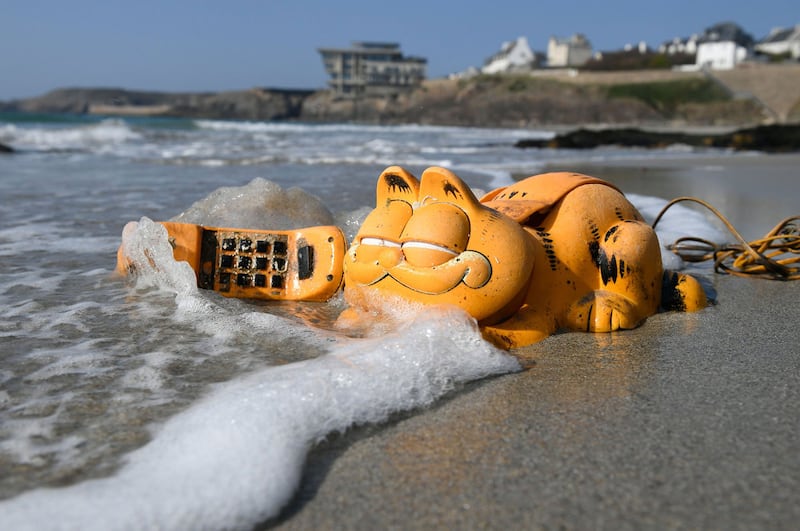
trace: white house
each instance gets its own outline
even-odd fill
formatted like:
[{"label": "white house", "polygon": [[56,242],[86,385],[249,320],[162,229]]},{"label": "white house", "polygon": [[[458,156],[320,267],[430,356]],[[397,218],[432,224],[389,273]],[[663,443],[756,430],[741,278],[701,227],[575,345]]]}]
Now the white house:
[{"label": "white house", "polygon": [[534,52],[530,48],[527,38],[522,36],[513,41],[503,43],[501,51],[486,60],[481,72],[485,74],[492,74],[519,71],[528,71],[533,69],[536,65],[536,60]]},{"label": "white house", "polygon": [[592,57],[592,46],[583,34],[576,34],[566,39],[561,39],[554,37],[549,38],[547,53],[547,61],[549,67],[576,67],[581,66],[588,62]]},{"label": "white house", "polygon": [[[629,42],[622,47],[625,52],[630,52],[636,49],[640,54],[644,54],[648,52],[648,46],[645,41],[641,41],[635,46]],[[597,54],[594,55],[597,57]]]},{"label": "white house", "polygon": [[748,55],[748,49],[732,41],[710,41],[700,43],[697,48],[696,63],[697,67],[702,68],[707,67],[716,70],[727,70],[735,68],[736,65],[746,59]]},{"label": "white house", "polygon": [[689,54],[691,55],[696,53],[698,44],[699,36],[695,34],[688,38],[684,39],[677,37],[660,45],[659,48],[659,52],[670,55],[674,55],[680,53]]},{"label": "white house", "polygon": [[794,59],[800,59],[800,23],[791,28],[776,28],[771,31],[770,34],[757,44],[755,46],[756,51],[772,55],[780,55],[787,54]]}]

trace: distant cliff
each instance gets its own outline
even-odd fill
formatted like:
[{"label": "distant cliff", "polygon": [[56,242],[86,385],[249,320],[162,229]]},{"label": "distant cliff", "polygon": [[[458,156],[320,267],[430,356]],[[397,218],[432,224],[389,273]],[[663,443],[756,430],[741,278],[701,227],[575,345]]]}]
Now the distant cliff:
[{"label": "distant cliff", "polygon": [[[328,93],[315,93],[304,102],[302,118],[307,121],[352,121],[383,124],[412,123],[461,126],[526,128],[571,127],[586,125],[648,125],[657,126],[680,125],[735,125],[757,123],[765,119],[762,110],[752,102],[724,97],[701,104],[691,101],[662,108],[657,104],[632,95],[616,96],[610,92],[610,87],[577,84],[550,79],[533,78],[525,76],[482,76],[464,81],[445,80],[430,81],[414,92],[391,99],[338,100]],[[674,91],[681,91],[683,87],[675,87]]]},{"label": "distant cliff", "polygon": [[770,123],[800,123],[800,97],[794,88],[800,84],[800,64],[783,68],[756,67],[711,75],[703,72],[639,71],[598,73],[537,71],[534,75],[497,75],[458,80],[440,79],[427,81],[414,91],[393,97],[349,99],[337,98],[330,91],[294,90],[261,88],[215,93],[170,93],[106,89],[75,88],[55,90],[40,97],[0,104],[0,110],[54,113],[84,113],[108,115],[141,115],[244,120],[326,122],[354,122],[384,124],[412,123],[459,126],[540,128],[594,126],[680,127],[703,126],[739,127]]},{"label": "distant cliff", "polygon": [[769,123],[800,123],[800,63],[786,64],[747,64],[733,70],[713,72],[704,71],[640,70],[597,72],[566,70],[536,70],[529,74],[483,75],[461,80],[429,80],[414,92],[391,99],[337,100],[327,93],[315,93],[307,99],[303,107],[303,119],[308,120],[352,120],[383,123],[417,123],[446,125],[528,127],[625,126],[671,127],[704,126],[737,127]]},{"label": "distant cliff", "polygon": [[42,96],[0,104],[0,110],[39,113],[60,113],[117,115],[122,116],[139,115],[218,119],[271,120],[296,119],[301,115],[303,101],[314,92],[309,90],[273,89],[255,89],[214,93],[174,93],[143,91],[133,91],[116,88],[65,88],[52,91]]}]

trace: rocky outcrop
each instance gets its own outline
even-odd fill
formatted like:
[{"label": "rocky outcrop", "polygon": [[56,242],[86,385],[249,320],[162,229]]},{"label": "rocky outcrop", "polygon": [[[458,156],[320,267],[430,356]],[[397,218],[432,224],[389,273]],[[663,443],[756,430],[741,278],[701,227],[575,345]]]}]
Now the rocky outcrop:
[{"label": "rocky outcrop", "polygon": [[661,119],[657,113],[638,101],[607,100],[599,91],[573,85],[563,85],[555,81],[543,80],[530,81],[522,77],[519,85],[503,82],[502,76],[484,76],[471,80],[435,80],[427,82],[418,90],[389,99],[364,98],[357,100],[338,100],[328,93],[318,93],[305,101],[301,118],[306,121],[353,120],[363,122],[388,124],[405,123],[486,127],[540,127],[555,124],[614,123],[634,123]]},{"label": "rocky outcrop", "polygon": [[51,91],[42,96],[11,102],[15,110],[24,112],[41,113],[59,113],[82,114],[89,113],[93,105],[101,106],[125,108],[166,105],[170,106],[180,102],[190,101],[200,95],[190,94],[132,91],[116,88],[64,88]]},{"label": "rocky outcrop", "polygon": [[134,91],[112,88],[68,88],[51,91],[43,96],[6,103],[2,110],[8,110],[37,113],[61,113],[86,114],[171,116],[195,118],[270,120],[296,119],[300,114],[303,100],[314,92],[309,90],[265,89],[256,89],[215,93],[173,93]]},{"label": "rocky outcrop", "polygon": [[568,133],[558,135],[548,140],[534,139],[518,141],[514,146],[520,148],[553,148],[590,149],[605,145],[617,145],[627,147],[660,148],[676,144],[703,147],[729,148],[737,150],[753,150],[776,153],[800,151],[800,125],[769,125],[742,129],[731,132],[716,134],[690,134],[674,132],[660,132],[631,128],[592,130],[582,128]]},{"label": "rocky outcrop", "polygon": [[192,118],[227,119],[272,121],[297,119],[300,115],[304,100],[311,95],[314,91],[269,89],[255,89],[247,91],[234,91],[218,93],[196,98],[192,101],[175,104],[165,115]]},{"label": "rocky outcrop", "polygon": [[666,113],[640,99],[609,97],[606,86],[565,82],[559,80],[518,75],[514,76],[481,76],[467,80],[430,80],[413,92],[390,98],[337,99],[329,93],[316,93],[304,101],[301,119],[305,121],[352,121],[386,124],[409,123],[462,126],[528,128],[576,127],[587,125],[635,125],[672,126],[700,125],[731,126],[759,124],[764,118],[763,110],[751,101],[739,100],[679,104]]}]

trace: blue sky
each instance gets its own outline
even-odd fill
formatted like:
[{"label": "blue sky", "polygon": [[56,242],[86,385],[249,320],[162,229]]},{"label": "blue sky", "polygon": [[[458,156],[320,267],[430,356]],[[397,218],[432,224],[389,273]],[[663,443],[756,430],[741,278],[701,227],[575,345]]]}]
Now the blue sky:
[{"label": "blue sky", "polygon": [[534,49],[544,51],[550,35],[565,37],[577,32],[586,34],[596,50],[612,50],[644,40],[652,46],[677,36],[686,37],[720,21],[734,21],[757,39],[764,37],[773,27],[800,24],[800,11],[796,0],[764,0],[749,2],[721,2],[717,0],[694,0],[636,1],[558,0],[551,2],[496,0],[425,1],[411,0],[396,2],[353,0],[184,0],[74,1],[4,0],[0,6],[0,101],[35,96],[60,87],[112,87],[164,91],[212,91],[245,89],[258,86],[293,88],[324,88],[326,79],[317,47],[347,47],[353,39],[399,42],[405,54],[427,57],[429,77],[440,77],[481,63],[500,48],[501,43],[525,35]]}]

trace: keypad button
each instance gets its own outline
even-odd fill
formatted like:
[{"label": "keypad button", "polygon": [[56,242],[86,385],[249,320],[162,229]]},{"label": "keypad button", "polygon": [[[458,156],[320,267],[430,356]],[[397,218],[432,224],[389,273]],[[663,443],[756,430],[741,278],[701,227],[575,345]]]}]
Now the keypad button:
[{"label": "keypad button", "polygon": [[280,272],[284,272],[286,269],[287,262],[285,258],[274,257],[272,263],[273,269]]}]

